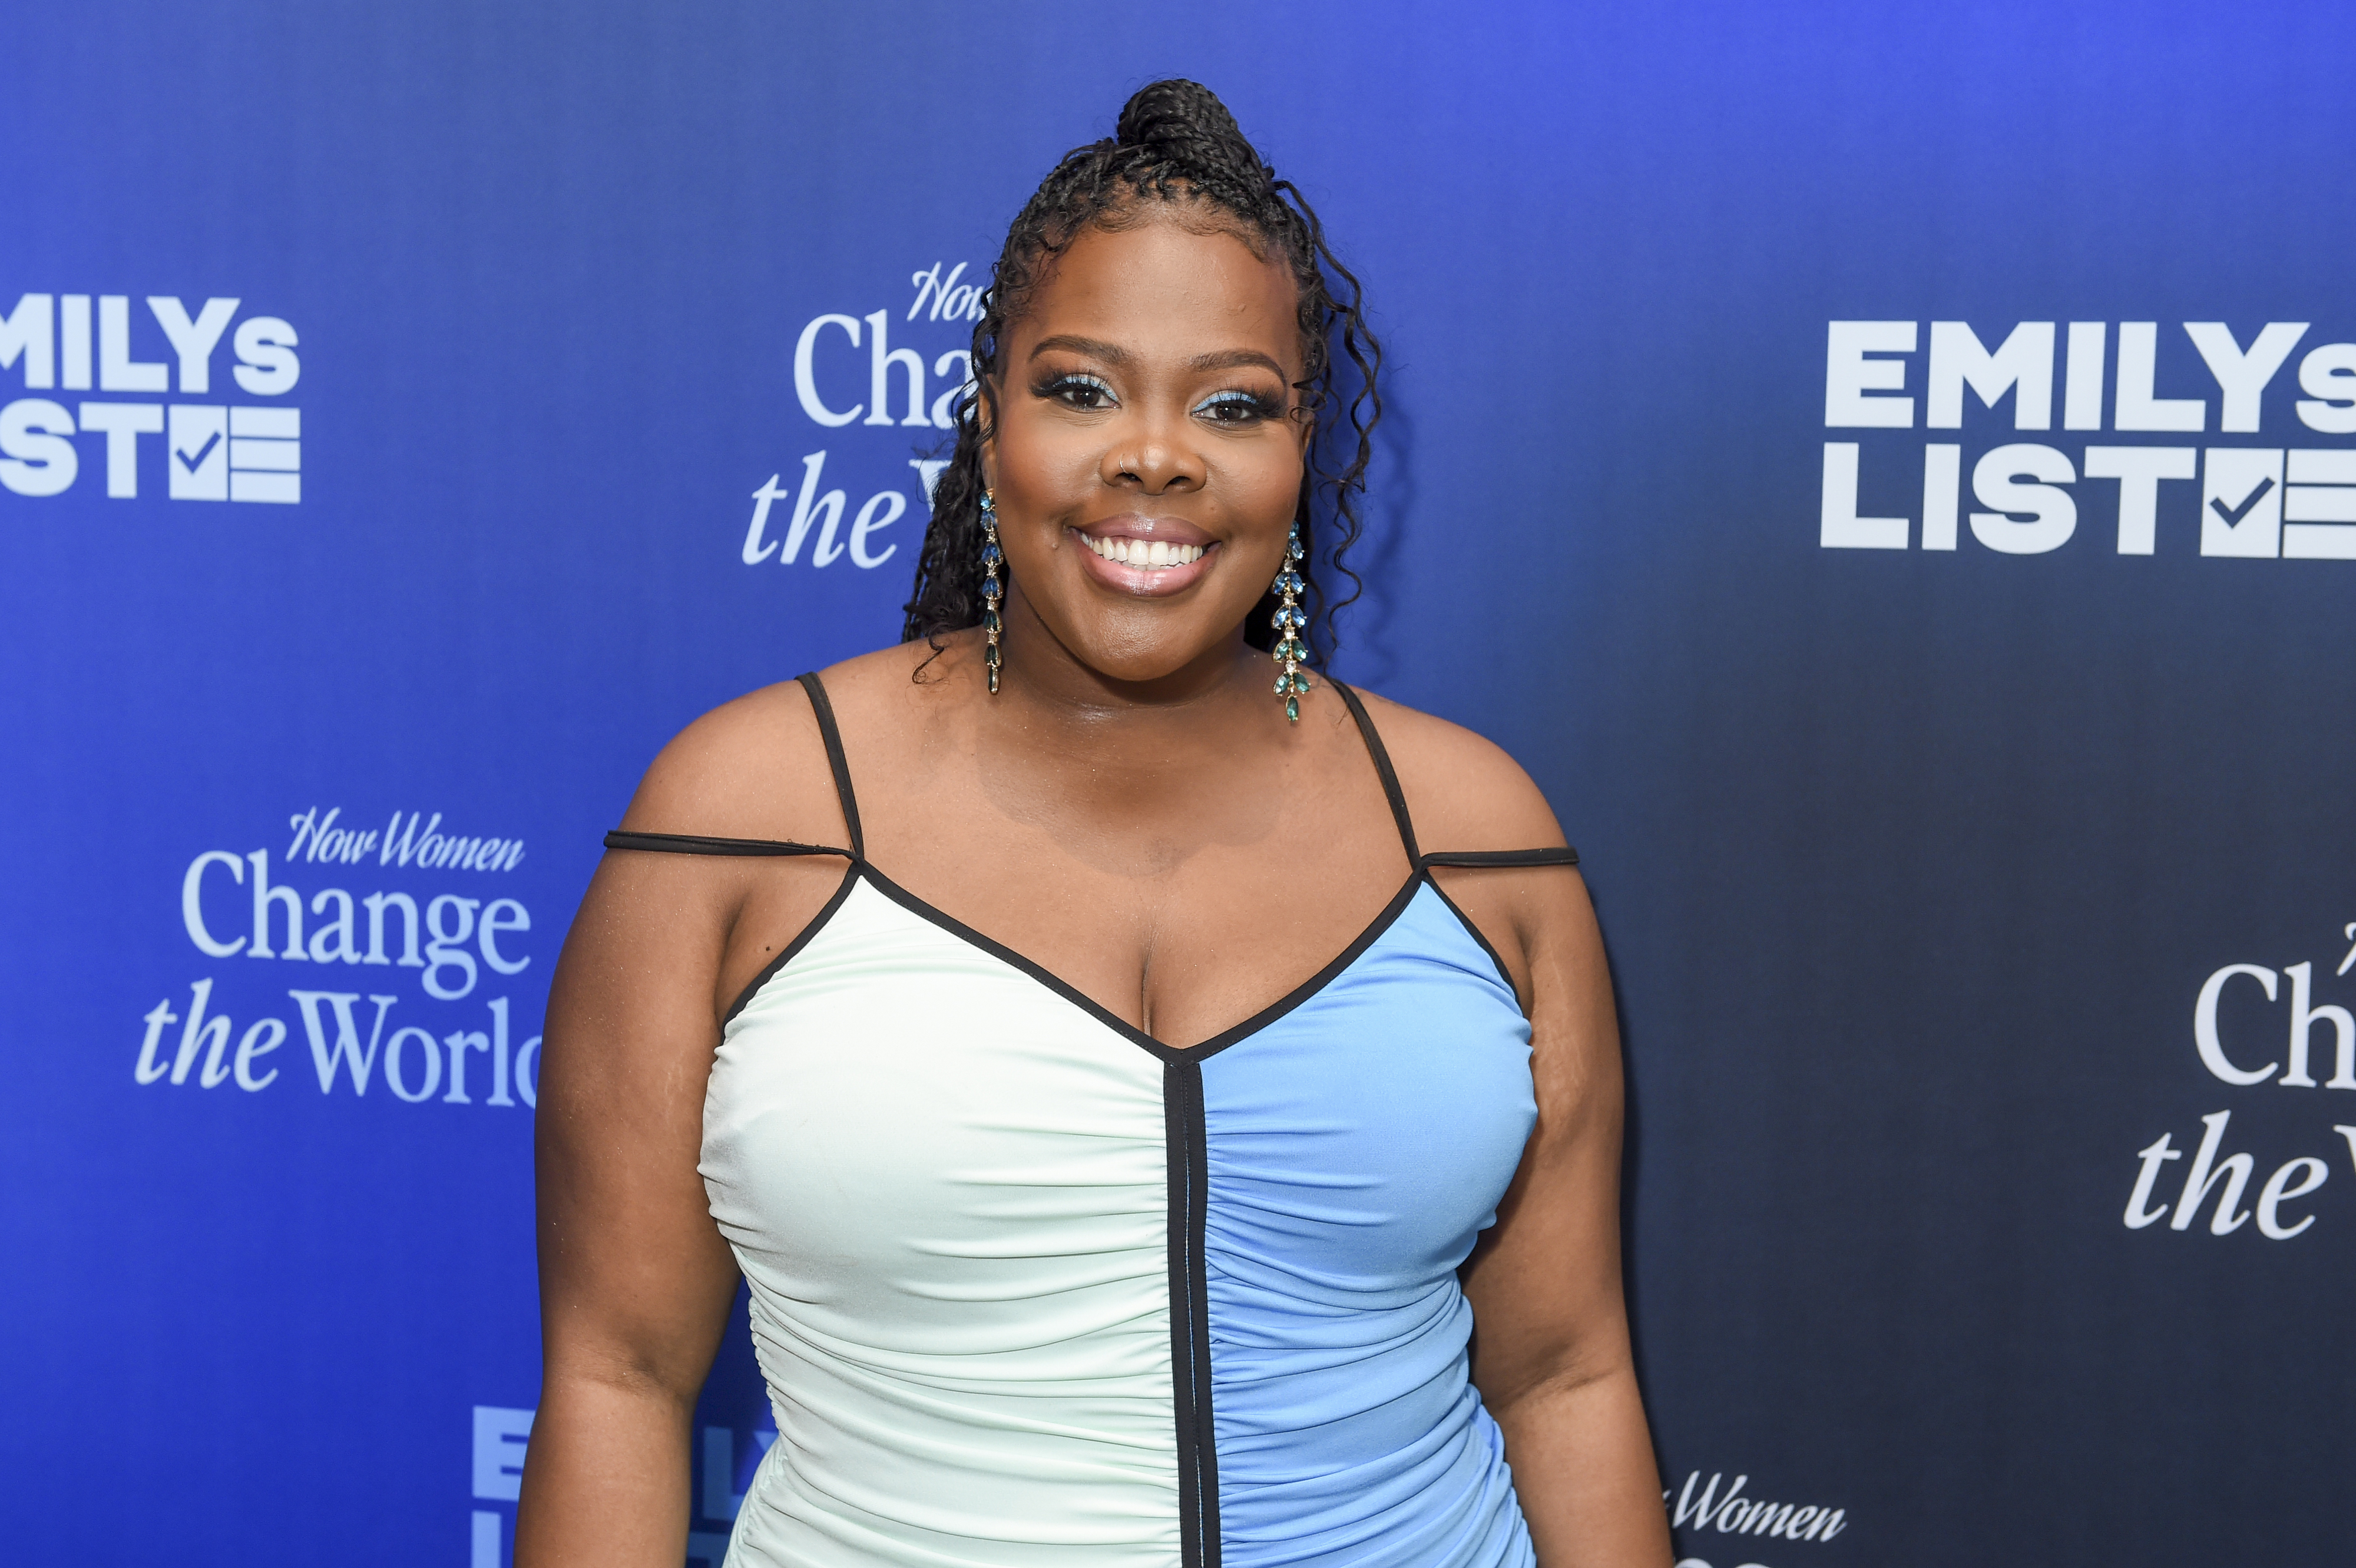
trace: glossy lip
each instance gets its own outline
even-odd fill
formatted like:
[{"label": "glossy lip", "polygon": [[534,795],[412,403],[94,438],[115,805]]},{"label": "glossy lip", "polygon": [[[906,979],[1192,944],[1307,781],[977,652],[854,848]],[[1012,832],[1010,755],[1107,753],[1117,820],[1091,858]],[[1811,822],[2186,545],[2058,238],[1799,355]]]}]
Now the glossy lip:
[{"label": "glossy lip", "polygon": [[[1179,593],[1199,582],[1219,557],[1220,542],[1201,528],[1179,519],[1123,514],[1068,529],[1084,569],[1100,585],[1136,597],[1161,597]],[[1155,541],[1205,549],[1203,557],[1185,565],[1140,568],[1113,562],[1096,553],[1084,541],[1089,538]]]}]

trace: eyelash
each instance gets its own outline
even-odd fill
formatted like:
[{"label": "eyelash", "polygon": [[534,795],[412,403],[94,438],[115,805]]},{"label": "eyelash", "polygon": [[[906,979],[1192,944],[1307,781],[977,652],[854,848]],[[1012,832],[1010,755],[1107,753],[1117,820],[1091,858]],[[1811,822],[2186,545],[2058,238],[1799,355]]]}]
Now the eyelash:
[{"label": "eyelash", "polygon": [[[1108,384],[1098,377],[1081,372],[1057,376],[1033,389],[1036,395],[1063,402],[1079,412],[1098,412],[1112,404],[1114,395]],[[1213,415],[1208,422],[1220,424],[1238,425],[1281,417],[1284,410],[1280,403],[1263,394],[1230,389],[1212,395],[1196,405],[1192,412],[1199,417],[1216,410],[1237,407],[1246,410],[1244,417]],[[1080,401],[1079,393],[1086,393],[1102,401],[1088,403]]]},{"label": "eyelash", "polygon": [[[1060,401],[1081,412],[1098,412],[1112,403],[1113,398],[1110,385],[1097,377],[1077,372],[1055,377],[1035,388],[1037,395]],[[1095,403],[1083,403],[1071,395],[1083,391],[1095,394],[1104,401]]]},{"label": "eyelash", "polygon": [[1258,422],[1280,417],[1283,411],[1280,403],[1262,394],[1236,390],[1219,392],[1205,400],[1192,412],[1199,415],[1215,409],[1240,407],[1247,411],[1247,418],[1214,418],[1211,423],[1238,424]]}]

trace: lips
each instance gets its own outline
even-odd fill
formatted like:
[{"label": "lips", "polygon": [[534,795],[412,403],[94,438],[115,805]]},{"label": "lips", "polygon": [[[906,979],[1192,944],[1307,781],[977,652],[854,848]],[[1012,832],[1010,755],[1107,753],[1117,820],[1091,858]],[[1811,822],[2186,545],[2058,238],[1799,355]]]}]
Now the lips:
[{"label": "lips", "polygon": [[1161,596],[1180,592],[1203,577],[1219,551],[1218,542],[1197,527],[1179,520],[1130,515],[1100,521],[1067,530],[1084,548],[1083,567],[1093,578],[1107,586],[1133,596]]}]

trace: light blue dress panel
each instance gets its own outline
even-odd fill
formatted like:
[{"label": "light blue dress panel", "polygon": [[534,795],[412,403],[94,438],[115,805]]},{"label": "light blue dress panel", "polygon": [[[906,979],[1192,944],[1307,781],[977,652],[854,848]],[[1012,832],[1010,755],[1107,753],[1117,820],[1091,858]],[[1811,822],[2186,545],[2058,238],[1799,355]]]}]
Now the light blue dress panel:
[{"label": "light blue dress panel", "polygon": [[1493,960],[1431,885],[1419,886],[1399,917],[1312,999],[1203,1063],[1209,1190],[1206,1255],[1220,1525],[1228,1568],[1283,1563],[1384,1568],[1488,1568],[1532,1561],[1496,1429],[1468,1380],[1471,1313],[1455,1276],[1512,1176],[1536,1117],[1527,1024]]}]

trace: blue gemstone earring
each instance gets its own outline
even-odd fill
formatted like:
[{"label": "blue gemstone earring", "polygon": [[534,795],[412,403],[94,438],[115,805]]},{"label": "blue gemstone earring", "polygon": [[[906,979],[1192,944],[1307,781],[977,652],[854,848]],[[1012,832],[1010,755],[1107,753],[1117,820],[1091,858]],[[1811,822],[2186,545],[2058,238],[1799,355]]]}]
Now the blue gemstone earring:
[{"label": "blue gemstone earring", "polygon": [[985,662],[988,691],[994,696],[999,692],[1001,658],[1000,644],[1001,627],[1000,609],[1002,591],[998,575],[1003,557],[998,542],[994,499],[990,489],[982,491],[980,505],[985,540],[980,555],[986,576],[981,592],[984,602],[982,623],[986,638]]},{"label": "blue gemstone earring", "polygon": [[1275,693],[1283,698],[1288,721],[1297,725],[1300,715],[1299,698],[1312,690],[1309,678],[1299,667],[1308,655],[1304,640],[1307,615],[1296,600],[1306,585],[1297,568],[1305,554],[1297,522],[1289,536],[1285,564],[1272,583],[1271,591],[1280,597],[1280,604],[1271,619],[1278,637],[1270,653],[1281,669],[1275,682]]}]

